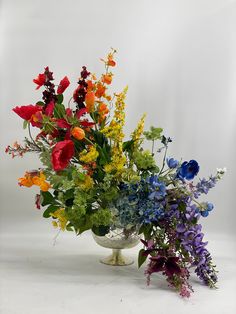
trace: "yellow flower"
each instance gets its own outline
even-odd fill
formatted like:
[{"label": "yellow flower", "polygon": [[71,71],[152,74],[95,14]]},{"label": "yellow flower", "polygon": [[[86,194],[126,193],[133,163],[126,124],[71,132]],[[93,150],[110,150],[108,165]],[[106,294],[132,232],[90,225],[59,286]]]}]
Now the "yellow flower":
[{"label": "yellow flower", "polygon": [[124,136],[123,129],[125,122],[125,99],[128,88],[127,86],[120,94],[115,94],[116,98],[114,116],[109,126],[105,127],[102,131],[105,135],[113,141],[111,155],[111,162],[103,167],[106,173],[114,172],[118,176],[123,172],[125,163],[126,163],[126,158],[123,153],[123,142]]},{"label": "yellow flower", "polygon": [[139,146],[139,141],[144,130],[144,122],[146,117],[146,113],[145,115],[144,113],[140,120],[136,128],[133,132],[131,136],[134,141],[134,145],[135,147]]},{"label": "yellow flower", "polygon": [[86,175],[84,181],[81,181],[79,184],[79,185],[82,189],[88,191],[86,190],[90,190],[93,187],[94,183],[93,179],[88,175]]},{"label": "yellow flower", "polygon": [[84,162],[85,163],[90,163],[96,161],[96,160],[99,155],[99,154],[95,147],[94,146],[90,146],[88,150],[89,151],[83,150],[80,154],[80,161]]},{"label": "yellow flower", "polygon": [[53,218],[57,218],[57,221],[54,220],[52,223],[54,227],[60,227],[61,230],[64,231],[66,227],[68,220],[66,216],[66,213],[64,208],[59,208],[59,209],[55,211],[56,212],[50,214]]}]

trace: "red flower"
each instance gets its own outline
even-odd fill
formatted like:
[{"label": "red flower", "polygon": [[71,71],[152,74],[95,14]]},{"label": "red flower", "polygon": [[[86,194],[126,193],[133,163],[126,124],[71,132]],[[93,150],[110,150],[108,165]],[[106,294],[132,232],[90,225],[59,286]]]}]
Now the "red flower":
[{"label": "red flower", "polygon": [[73,113],[71,109],[70,108],[66,108],[66,114],[68,117],[72,117]]},{"label": "red flower", "polygon": [[67,76],[66,76],[60,81],[57,91],[58,94],[62,94],[68,86],[69,86],[70,82]]},{"label": "red flower", "polygon": [[45,110],[45,114],[50,117],[54,114],[53,113],[55,105],[54,101],[51,101],[47,106]]},{"label": "red flower", "polygon": [[69,129],[71,126],[65,119],[61,118],[62,119],[57,119],[56,122],[58,127],[60,128],[64,128]]},{"label": "red flower", "polygon": [[13,111],[17,114],[23,119],[29,121],[31,120],[33,114],[34,115],[36,112],[41,111],[42,111],[42,107],[41,106],[33,105],[26,105],[28,106],[24,106],[18,107],[18,106],[14,108],[13,107]]},{"label": "red flower", "polygon": [[63,170],[63,169],[67,167],[71,158],[73,157],[74,153],[74,145],[73,141],[69,140],[63,140],[65,141],[58,142],[53,149],[51,159],[52,165],[54,170],[57,171]]},{"label": "red flower", "polygon": [[47,77],[46,77],[45,73],[41,73],[43,74],[39,74],[38,77],[37,77],[34,79],[33,80],[34,83],[38,85],[36,88],[36,90],[40,88],[41,86],[45,84],[46,80]]}]

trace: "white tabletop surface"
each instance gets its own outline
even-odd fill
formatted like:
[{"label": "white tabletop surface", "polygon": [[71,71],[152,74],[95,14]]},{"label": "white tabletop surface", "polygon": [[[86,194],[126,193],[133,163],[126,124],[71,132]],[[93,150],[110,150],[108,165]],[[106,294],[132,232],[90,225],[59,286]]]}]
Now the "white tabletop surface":
[{"label": "white tabletop surface", "polygon": [[[211,234],[209,246],[219,271],[219,289],[212,290],[202,285],[193,273],[191,282],[194,288],[195,292],[189,300],[182,300],[176,293],[169,289],[164,279],[159,275],[153,275],[151,286],[147,287],[143,268],[138,270],[136,263],[130,266],[122,267],[107,266],[98,262],[99,258],[108,254],[109,250],[99,247],[93,240],[89,233],[77,237],[72,233],[61,233],[57,239],[56,245],[53,245],[53,237],[51,233],[38,234],[34,232],[30,234],[9,234],[5,233],[0,235],[0,314],[7,314],[94,314],[98,313],[109,314],[123,313],[124,314],[138,313],[175,314],[195,313],[202,314],[231,314],[236,313],[236,280],[235,243],[232,237]],[[138,251],[138,247],[124,252],[135,259]]]}]

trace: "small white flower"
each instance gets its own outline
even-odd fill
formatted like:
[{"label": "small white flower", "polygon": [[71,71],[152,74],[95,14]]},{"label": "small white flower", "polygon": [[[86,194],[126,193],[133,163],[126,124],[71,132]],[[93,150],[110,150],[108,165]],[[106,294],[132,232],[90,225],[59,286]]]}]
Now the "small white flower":
[{"label": "small white flower", "polygon": [[227,171],[226,167],[222,168],[217,168],[217,173],[222,175],[227,172]]}]

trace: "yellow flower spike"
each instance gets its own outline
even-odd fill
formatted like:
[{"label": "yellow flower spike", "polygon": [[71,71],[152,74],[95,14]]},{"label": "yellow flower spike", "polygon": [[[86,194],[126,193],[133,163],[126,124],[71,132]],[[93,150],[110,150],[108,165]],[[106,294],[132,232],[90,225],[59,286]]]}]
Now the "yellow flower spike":
[{"label": "yellow flower spike", "polygon": [[140,142],[139,142],[144,130],[144,124],[146,116],[146,113],[144,114],[143,115],[138,123],[137,127],[136,128],[133,132],[131,136],[132,140],[134,140],[134,146],[137,147],[139,146]]}]

